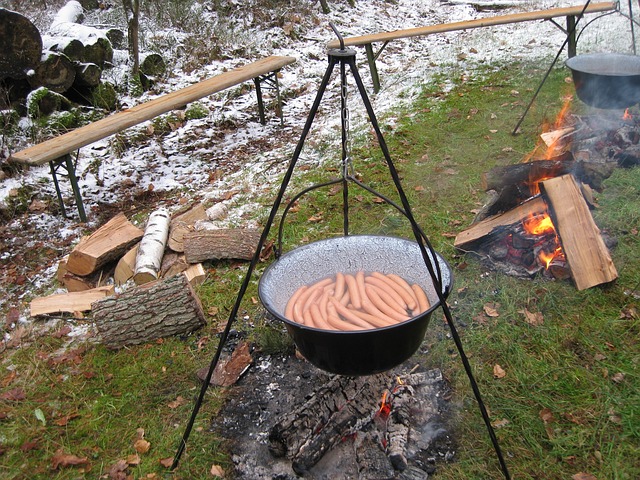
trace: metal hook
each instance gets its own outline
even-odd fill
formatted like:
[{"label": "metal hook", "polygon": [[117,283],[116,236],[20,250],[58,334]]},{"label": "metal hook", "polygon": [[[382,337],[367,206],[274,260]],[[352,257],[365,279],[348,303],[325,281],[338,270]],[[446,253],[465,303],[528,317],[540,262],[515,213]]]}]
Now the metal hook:
[{"label": "metal hook", "polygon": [[335,25],[331,22],[328,23],[338,38],[340,45],[340,50],[344,51],[345,49],[344,40],[342,36],[337,29]]}]

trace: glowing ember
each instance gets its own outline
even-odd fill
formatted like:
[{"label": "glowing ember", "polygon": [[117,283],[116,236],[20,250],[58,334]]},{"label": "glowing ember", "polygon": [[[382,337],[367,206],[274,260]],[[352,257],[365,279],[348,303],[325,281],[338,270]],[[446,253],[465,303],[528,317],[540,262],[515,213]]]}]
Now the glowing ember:
[{"label": "glowing ember", "polygon": [[385,420],[387,419],[391,412],[391,403],[389,400],[389,391],[385,390],[382,396],[380,408],[377,414],[379,417]]}]

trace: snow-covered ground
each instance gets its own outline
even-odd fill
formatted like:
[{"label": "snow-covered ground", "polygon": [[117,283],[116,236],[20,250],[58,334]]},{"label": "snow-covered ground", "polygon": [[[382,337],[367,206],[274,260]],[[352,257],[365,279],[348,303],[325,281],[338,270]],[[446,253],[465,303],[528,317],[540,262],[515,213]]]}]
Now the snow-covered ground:
[{"label": "snow-covered ground", "polygon": [[[267,55],[287,55],[297,58],[296,64],[284,68],[279,83],[285,98],[283,128],[272,110],[267,112],[269,123],[263,127],[258,121],[254,89],[244,93],[234,89],[203,99],[199,102],[210,112],[206,118],[188,121],[166,136],[149,136],[147,141],[133,143],[123,151],[115,149],[112,137],[81,149],[77,170],[90,223],[95,221],[91,208],[121,201],[121,186],[125,181],[141,189],[176,190],[184,197],[224,198],[229,191],[240,190],[244,192],[227,200],[231,221],[238,222],[249,208],[264,208],[253,204],[252,189],[273,190],[292,153],[327,65],[326,43],[335,38],[329,21],[346,37],[505,14],[582,4],[572,0],[541,0],[515,1],[507,9],[479,11],[469,4],[436,0],[359,0],[353,8],[344,1],[329,1],[333,12],[322,15],[317,4],[317,21],[288,26],[296,31],[294,40],[280,27],[263,30],[247,29],[240,40],[250,43],[253,57],[214,62],[188,74],[180,69],[184,59],[167,62],[177,67],[156,92],[137,99],[125,98],[122,103],[129,106],[158,94],[172,91]],[[566,37],[559,27],[547,21],[531,21],[515,24],[489,27],[393,41],[386,46],[376,62],[383,87],[378,94],[373,94],[364,49],[356,48],[360,73],[369,89],[374,111],[391,123],[394,110],[412,101],[422,85],[429,82],[433,74],[452,69],[459,71],[472,70],[479,64],[495,65],[519,59],[533,60],[549,66]],[[618,12],[587,23],[599,15],[590,15],[579,23],[578,53],[607,52],[633,53],[629,20]],[[339,138],[339,86],[336,79],[328,88],[301,160],[316,165],[323,165],[327,145],[336,145]],[[17,219],[6,228],[14,231],[15,242],[27,243],[78,237],[80,230],[75,208],[72,204],[68,210],[75,215],[70,220],[43,212],[30,213],[28,221],[34,231],[47,232],[43,238],[21,237],[25,219]],[[37,184],[36,191],[55,196],[48,166],[41,166],[0,181],[0,202],[4,201],[13,189],[25,184]],[[352,82],[350,89],[350,125],[353,132],[363,129],[366,118]],[[109,73],[116,82],[126,66],[120,63]],[[50,280],[53,271],[44,270],[41,278],[30,278],[31,283]],[[0,256],[0,262],[12,262],[11,249]],[[127,132],[145,132],[149,124],[144,124]],[[63,180],[62,186],[66,196],[71,197],[70,186]],[[563,53],[557,65],[560,69],[567,55]],[[125,61],[126,55],[116,52],[116,58]],[[628,5],[621,5],[622,13],[628,13]],[[534,89],[541,79],[531,79]],[[214,13],[202,12],[215,21]],[[564,18],[557,18],[559,25],[564,26]]]}]

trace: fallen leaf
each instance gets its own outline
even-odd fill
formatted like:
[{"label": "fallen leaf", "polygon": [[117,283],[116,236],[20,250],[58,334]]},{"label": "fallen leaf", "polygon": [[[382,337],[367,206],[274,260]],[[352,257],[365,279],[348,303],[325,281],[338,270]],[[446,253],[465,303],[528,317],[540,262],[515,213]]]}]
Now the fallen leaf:
[{"label": "fallen leaf", "polygon": [[611,377],[611,380],[616,383],[620,383],[624,381],[625,377],[624,373],[618,372]]},{"label": "fallen leaf", "polygon": [[509,424],[509,421],[506,419],[501,419],[499,420],[498,420],[491,422],[491,425],[495,428],[502,428]]},{"label": "fallen leaf", "polygon": [[548,438],[552,439],[554,435],[554,431],[551,425],[556,420],[552,412],[549,408],[544,408],[538,413],[543,422]]},{"label": "fallen leaf", "polygon": [[178,396],[175,400],[168,403],[169,408],[174,409],[179,407],[188,403],[188,401],[181,396]]},{"label": "fallen leaf", "polygon": [[140,456],[136,453],[137,454],[132,454],[127,457],[126,462],[129,465],[133,465],[135,466],[140,464],[141,460],[140,461]]},{"label": "fallen leaf", "polygon": [[214,476],[222,478],[224,478],[224,470],[218,465],[213,464],[210,470],[211,475]]},{"label": "fallen leaf", "polygon": [[483,309],[486,315],[490,317],[499,317],[499,313],[498,313],[497,309],[500,305],[496,303],[488,303],[484,305]]},{"label": "fallen leaf", "polygon": [[[247,342],[243,342],[237,346],[229,359],[223,362],[218,363],[210,380],[210,384],[220,386],[229,386],[235,384],[242,375],[249,367],[253,361],[249,350],[249,346]],[[203,367],[195,373],[201,381],[205,381],[210,367]]]},{"label": "fallen leaf", "polygon": [[151,444],[147,440],[141,439],[139,439],[134,442],[134,449],[140,454],[144,454],[148,452],[150,448]]},{"label": "fallen leaf", "polygon": [[580,473],[575,474],[571,477],[572,479],[573,480],[599,480],[595,476],[589,473],[582,472],[578,472]]},{"label": "fallen leaf", "polygon": [[52,422],[56,425],[61,426],[66,426],[69,422],[71,420],[80,416],[78,413],[71,413],[73,414],[66,415],[58,418]]},{"label": "fallen leaf", "polygon": [[87,457],[79,457],[75,455],[71,454],[66,454],[59,448],[53,456],[51,460],[52,464],[52,469],[56,470],[61,467],[64,468],[64,467],[80,465],[85,465],[89,462]]},{"label": "fallen leaf", "polygon": [[503,378],[506,376],[506,372],[499,364],[495,364],[493,368],[493,372],[494,378],[499,379]]},{"label": "fallen leaf", "polygon": [[13,402],[22,401],[26,399],[26,395],[23,389],[18,387],[8,391],[0,394],[0,400],[4,400],[6,401]]},{"label": "fallen leaf", "polygon": [[541,326],[544,322],[544,318],[541,312],[530,312],[527,308],[518,312],[522,313],[525,317],[525,321],[529,324],[535,326]]},{"label": "fallen leaf", "polygon": [[124,460],[120,459],[113,465],[109,468],[108,475],[109,480],[126,480],[127,478],[128,463]]},{"label": "fallen leaf", "polygon": [[11,384],[17,376],[17,374],[15,370],[13,370],[3,378],[0,382],[0,387],[4,388]]},{"label": "fallen leaf", "polygon": [[166,457],[168,458],[160,459],[159,462],[162,466],[166,468],[170,468],[173,464],[173,457]]},{"label": "fallen leaf", "polygon": [[55,338],[61,338],[68,335],[72,330],[70,326],[66,325],[64,325],[61,329],[54,333],[53,336]]},{"label": "fallen leaf", "polygon": [[33,440],[27,441],[25,442],[21,445],[20,450],[25,453],[35,449],[39,446],[41,439],[38,438]]}]

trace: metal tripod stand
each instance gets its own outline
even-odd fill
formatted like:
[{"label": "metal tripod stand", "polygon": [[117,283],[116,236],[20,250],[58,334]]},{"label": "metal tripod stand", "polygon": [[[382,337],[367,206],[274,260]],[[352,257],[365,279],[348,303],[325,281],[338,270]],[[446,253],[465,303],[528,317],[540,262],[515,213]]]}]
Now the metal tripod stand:
[{"label": "metal tripod stand", "polygon": [[[401,185],[398,173],[391,159],[388,148],[381,131],[355,62],[355,51],[344,48],[344,41],[333,25],[331,26],[340,40],[341,49],[333,49],[328,52],[328,66],[290,162],[262,233],[224,330],[221,335],[216,352],[211,362],[192,413],[173,461],[172,470],[177,467],[213,374],[219,360],[233,323],[237,316],[243,298],[249,285],[252,274],[260,258],[261,251],[266,241],[279,209],[328,84],[335,68],[339,65],[342,93],[342,113],[341,117],[342,137],[342,177],[344,209],[344,233],[348,236],[347,195],[346,191],[348,183],[354,182],[379,196],[399,210],[408,219],[426,265],[434,284],[441,306],[471,385],[505,478],[510,480],[510,476],[478,387],[473,375],[472,370],[455,327],[453,318],[446,302],[445,294],[442,290],[440,272],[435,270],[428,255],[436,256],[426,236],[416,222],[412,213],[409,203]],[[350,161],[347,140],[348,111],[346,107],[347,67],[349,67],[366,110],[402,205],[397,205],[358,182],[349,172]]]}]

